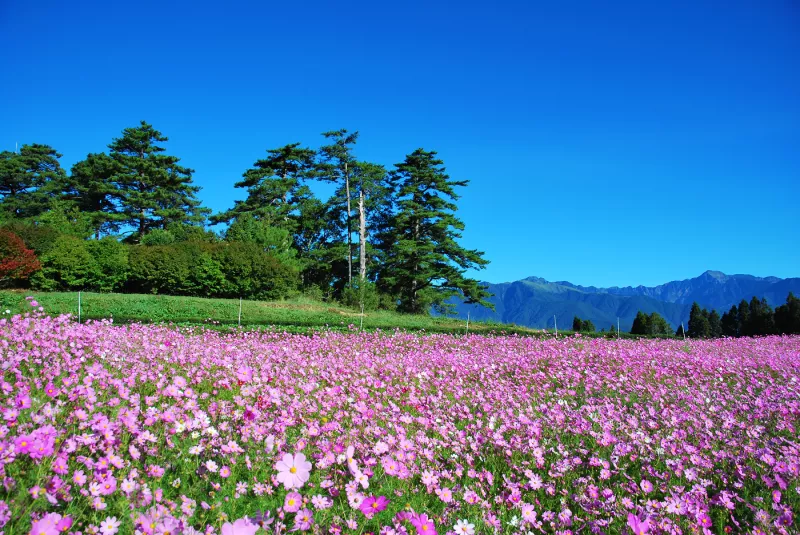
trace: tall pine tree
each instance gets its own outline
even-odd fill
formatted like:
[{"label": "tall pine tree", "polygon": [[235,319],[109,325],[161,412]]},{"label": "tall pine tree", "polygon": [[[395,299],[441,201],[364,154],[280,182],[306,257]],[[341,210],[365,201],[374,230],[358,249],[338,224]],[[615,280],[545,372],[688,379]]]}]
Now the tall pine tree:
[{"label": "tall pine tree", "polygon": [[170,223],[203,224],[210,210],[202,207],[196,196],[200,188],[192,184],[193,170],[179,165],[180,158],[163,154],[165,150],[160,144],[169,140],[144,120],[138,127],[125,128],[121,137],[116,139],[109,145],[111,158],[115,161],[115,172],[112,179],[120,191],[120,204],[121,222],[133,230],[129,241],[139,242],[148,231],[156,228],[163,229]]},{"label": "tall pine tree", "polygon": [[417,149],[392,171],[391,178],[397,189],[397,208],[386,243],[388,247],[380,282],[388,293],[397,297],[399,310],[412,313],[426,313],[432,306],[442,312],[451,310],[446,302],[450,297],[459,296],[468,304],[477,303],[492,306],[485,300],[489,296],[485,286],[465,276],[466,269],[482,268],[488,264],[481,251],[465,249],[457,243],[465,224],[454,215],[458,198],[454,188],[466,186],[468,182],[452,180],[446,173],[442,160],[438,159],[435,152]]},{"label": "tall pine tree", "polygon": [[4,151],[0,153],[0,209],[7,218],[29,218],[38,216],[47,210],[53,198],[60,196],[66,179],[66,174],[58,160],[62,155],[48,145],[32,144],[22,146],[19,152]]},{"label": "tall pine tree", "polygon": [[104,153],[88,154],[85,159],[74,164],[67,182],[67,187],[65,193],[67,199],[73,202],[76,207],[90,218],[97,239],[102,234],[110,234],[119,230],[121,222],[124,217],[119,211],[120,191],[111,179],[115,175],[116,161]]},{"label": "tall pine tree", "polygon": [[775,311],[775,321],[778,332],[782,334],[800,334],[800,300],[790,292],[784,305],[778,306]]},{"label": "tall pine tree", "polygon": [[695,338],[708,338],[711,334],[711,329],[708,317],[708,312],[701,309],[698,303],[694,302],[691,308],[687,332],[688,336]]}]

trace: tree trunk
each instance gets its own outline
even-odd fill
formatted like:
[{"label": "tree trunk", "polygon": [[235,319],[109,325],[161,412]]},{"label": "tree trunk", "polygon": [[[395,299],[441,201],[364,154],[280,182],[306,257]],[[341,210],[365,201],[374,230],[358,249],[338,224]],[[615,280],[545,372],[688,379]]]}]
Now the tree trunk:
[{"label": "tree trunk", "polygon": [[352,288],[352,239],[351,220],[352,218],[350,184],[349,182],[348,165],[345,161],[345,172],[347,211],[347,231],[348,253],[348,286]]},{"label": "tree trunk", "polygon": [[364,200],[363,188],[359,194],[359,228],[360,262],[359,279],[360,288],[363,289],[366,277],[366,228]]}]

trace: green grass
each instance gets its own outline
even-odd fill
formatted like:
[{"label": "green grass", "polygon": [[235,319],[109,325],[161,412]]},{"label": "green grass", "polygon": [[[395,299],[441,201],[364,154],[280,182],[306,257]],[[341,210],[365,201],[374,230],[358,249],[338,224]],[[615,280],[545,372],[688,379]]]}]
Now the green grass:
[{"label": "green grass", "polygon": [[[210,299],[206,298],[162,295],[83,292],[81,296],[81,321],[113,318],[115,323],[172,323],[180,325],[205,325],[211,328],[224,329],[238,325],[239,301],[234,299]],[[273,328],[283,331],[303,333],[319,330],[347,331],[361,326],[361,312],[336,304],[326,303],[301,297],[293,299],[273,302],[242,300],[241,326],[249,328]],[[363,330],[402,330],[457,334],[466,332],[466,323],[463,319],[403,314],[383,310],[365,312],[363,319]],[[0,290],[0,318],[7,309],[13,314],[28,312],[32,309],[25,300],[26,295],[34,297],[48,314],[55,315],[69,313],[78,316],[78,292],[41,292],[29,290]],[[550,331],[494,322],[470,322],[469,333],[507,335],[542,336],[553,335]],[[632,339],[641,337],[621,332],[621,338]],[[604,333],[581,333],[588,337],[604,336]],[[574,332],[559,330],[559,335],[570,336]]]},{"label": "green grass", "polygon": [[[239,301],[234,299],[214,299],[160,295],[97,293],[83,292],[81,298],[81,320],[113,318],[115,323],[141,322],[148,323],[204,324],[211,326],[229,327],[238,325]],[[338,305],[298,298],[291,300],[272,302],[243,300],[241,324],[248,327],[271,326],[284,330],[303,332],[319,329],[348,330],[351,324],[357,328],[362,324],[360,312]],[[365,330],[391,330],[398,328],[413,331],[452,333],[466,332],[466,321],[449,318],[402,314],[386,311],[369,311],[364,313],[363,326]],[[13,314],[30,311],[30,307],[25,300],[25,296],[33,296],[48,314],[56,315],[65,313],[78,314],[78,292],[42,292],[23,290],[2,290],[0,294],[0,315],[8,309]],[[496,323],[471,322],[469,332],[531,335],[542,334],[539,330]]]}]

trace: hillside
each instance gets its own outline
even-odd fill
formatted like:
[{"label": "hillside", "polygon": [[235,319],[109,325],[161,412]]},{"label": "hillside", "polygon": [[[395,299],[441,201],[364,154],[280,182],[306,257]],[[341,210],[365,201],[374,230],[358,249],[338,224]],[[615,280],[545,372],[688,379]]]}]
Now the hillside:
[{"label": "hillside", "polygon": [[530,277],[516,282],[495,284],[488,283],[489,289],[494,295],[490,300],[495,306],[495,311],[476,305],[456,304],[459,318],[466,318],[468,313],[471,319],[517,324],[535,328],[553,328],[555,314],[560,327],[569,328],[574,316],[591,320],[598,329],[608,328],[619,320],[621,330],[629,330],[638,311],[660,313],[675,329],[682,322],[686,324],[692,303],[696,301],[706,308],[719,310],[720,314],[744,299],[749,300],[754,296],[765,297],[773,307],[782,304],[789,292],[800,293],[800,278],[757,277],[750,275],[728,275],[715,271],[707,271],[698,277],[680,281],[674,281],[653,287],[621,287],[603,288],[576,285],[565,281],[553,282],[537,277]]}]

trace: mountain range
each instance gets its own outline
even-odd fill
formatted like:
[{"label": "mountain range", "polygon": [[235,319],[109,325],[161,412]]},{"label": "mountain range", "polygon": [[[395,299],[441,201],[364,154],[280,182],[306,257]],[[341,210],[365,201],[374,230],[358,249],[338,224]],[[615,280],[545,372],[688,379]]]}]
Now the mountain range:
[{"label": "mountain range", "polygon": [[766,298],[773,308],[784,303],[789,292],[800,294],[800,278],[757,277],[750,275],[727,275],[718,271],[706,271],[698,277],[670,282],[653,287],[637,286],[602,288],[578,285],[565,281],[551,282],[538,277],[529,277],[519,281],[495,284],[485,282],[493,296],[488,299],[495,307],[495,311],[481,305],[467,305],[455,301],[457,316],[466,320],[468,314],[472,321],[490,320],[538,328],[553,328],[556,320],[560,329],[570,330],[574,316],[592,321],[598,330],[602,328],[607,330],[619,320],[620,330],[629,331],[638,311],[660,313],[675,329],[682,322],[686,326],[692,302],[697,302],[703,307],[717,310],[721,315],[743,299],[750,300],[753,296]]}]

